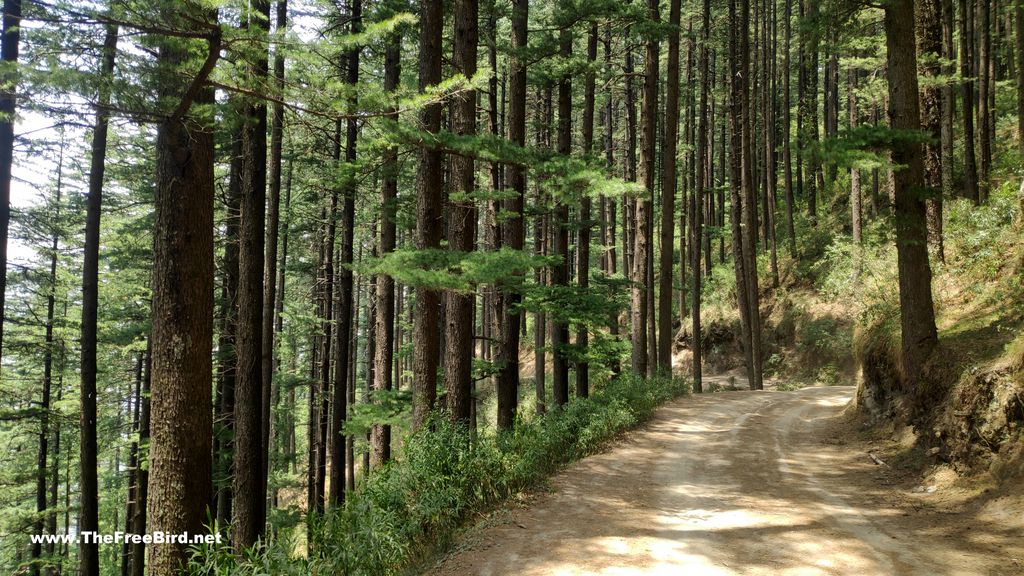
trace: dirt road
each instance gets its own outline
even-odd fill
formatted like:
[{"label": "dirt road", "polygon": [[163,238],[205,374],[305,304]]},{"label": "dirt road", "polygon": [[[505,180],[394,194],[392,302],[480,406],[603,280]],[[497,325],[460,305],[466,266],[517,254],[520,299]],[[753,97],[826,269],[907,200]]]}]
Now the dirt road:
[{"label": "dirt road", "polygon": [[829,439],[838,416],[853,395],[853,387],[829,387],[787,392],[729,392],[686,397],[662,409],[653,420],[608,451],[575,464],[552,480],[550,489],[521,508],[499,512],[464,533],[456,550],[428,572],[437,575],[616,575],[835,574],[864,575],[914,574],[931,575],[1022,574],[1022,533],[984,524],[975,514],[929,510],[925,497],[879,481],[879,468],[860,447]]}]

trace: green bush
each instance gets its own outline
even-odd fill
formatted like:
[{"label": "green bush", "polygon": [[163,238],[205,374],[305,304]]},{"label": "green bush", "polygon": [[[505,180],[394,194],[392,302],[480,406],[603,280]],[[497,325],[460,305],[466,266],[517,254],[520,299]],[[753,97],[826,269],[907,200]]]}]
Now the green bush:
[{"label": "green bush", "polygon": [[467,429],[438,416],[423,430],[409,438],[403,450],[403,459],[389,464],[372,474],[357,492],[349,493],[345,506],[313,522],[313,553],[307,558],[294,557],[295,543],[287,537],[235,557],[228,549],[198,548],[188,569],[193,574],[312,574],[379,575],[399,573],[417,554],[445,544],[456,527],[474,512],[479,512],[539,482],[568,463],[592,453],[622,431],[643,421],[661,404],[689,390],[684,381],[662,378],[647,379],[624,375],[600,386],[590,398],[572,400],[565,408],[520,422],[510,433],[481,432],[473,443]]}]

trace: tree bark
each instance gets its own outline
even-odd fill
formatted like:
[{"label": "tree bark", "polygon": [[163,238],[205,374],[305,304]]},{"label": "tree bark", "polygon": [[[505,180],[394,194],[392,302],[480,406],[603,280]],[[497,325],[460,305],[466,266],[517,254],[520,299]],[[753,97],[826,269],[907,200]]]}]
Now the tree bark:
[{"label": "tree bark", "polygon": [[978,187],[975,149],[974,110],[974,85],[973,81],[974,73],[974,64],[973,60],[974,44],[970,13],[973,9],[973,3],[966,0],[960,0],[959,4],[960,14],[960,54],[962,83],[963,114],[964,122],[964,190],[966,197],[978,204],[980,200]]},{"label": "tree bark", "polygon": [[[277,257],[280,215],[282,152],[284,120],[284,107],[282,101],[275,101],[272,106],[269,176],[269,195],[267,206],[266,239],[264,259],[265,264],[263,302],[263,320],[261,346],[262,395],[261,438],[261,452],[263,492],[266,493],[266,485],[270,470],[272,418],[271,413],[271,398],[275,365],[274,342],[277,329],[275,320],[277,297]],[[285,65],[282,47],[278,44],[274,60],[274,82],[276,90],[283,98]],[[276,7],[276,30],[279,36],[283,36],[287,23],[287,0],[278,0]]]},{"label": "tree bark", "polygon": [[[0,60],[5,66],[5,71],[0,77],[2,84],[0,91],[0,360],[2,358],[7,276],[11,186],[14,143],[14,129],[16,104],[17,78],[16,68],[19,54],[22,7],[22,0],[3,0],[3,7],[0,55]],[[86,558],[90,566],[94,564],[91,551]]]},{"label": "tree bark", "polygon": [[[751,389],[762,390],[761,375],[761,327],[759,305],[759,293],[756,252],[757,240],[757,214],[756,193],[753,181],[753,154],[751,128],[751,108],[748,95],[749,61],[749,0],[740,0],[739,22],[740,26],[740,39],[739,44],[741,95],[740,100],[741,162],[741,182],[742,196],[741,203],[743,256],[744,260],[743,270],[745,274],[746,303],[749,309],[750,342],[753,377],[750,381]],[[816,126],[816,112],[812,111],[811,116],[812,123]],[[809,200],[813,199],[813,189],[809,189]],[[818,139],[816,127],[812,140]],[[812,171],[818,162],[811,162]],[[812,66],[818,58],[812,56]],[[812,105],[816,104],[816,97],[812,97]],[[811,83],[813,89],[816,85],[816,80]]]},{"label": "tree bark", "polygon": [[[597,58],[598,36],[598,26],[596,22],[591,22],[587,43],[587,61],[589,65],[585,76],[584,97],[585,102],[582,125],[582,145],[584,155],[588,157],[593,153],[595,98],[595,75],[593,68]],[[581,293],[586,295],[589,288],[590,262],[590,250],[592,229],[591,200],[588,195],[582,199],[579,217],[580,223],[577,247],[577,284]],[[589,339],[588,327],[581,323],[577,328],[576,345],[582,357],[577,363],[576,380],[576,396],[582,398],[589,397],[589,365],[587,358]]]},{"label": "tree bark", "polygon": [[[413,330],[414,348],[413,371],[413,428],[418,429],[424,424],[436,401],[436,381],[439,352],[439,313],[440,295],[437,291],[423,287],[416,287],[416,310]],[[439,248],[442,234],[443,180],[443,152],[424,147],[420,152],[418,171],[416,221],[416,247],[420,250],[435,250]],[[424,0],[421,5],[420,21],[419,88],[422,93],[441,81],[443,16],[443,3],[439,0]],[[442,105],[438,102],[425,105],[420,119],[424,129],[432,133],[440,132]],[[375,451],[375,456],[379,461],[383,455]]]},{"label": "tree bark", "polygon": [[796,241],[794,221],[794,206],[792,156],[791,147],[791,72],[790,63],[791,41],[792,0],[782,0],[785,4],[784,46],[782,67],[783,71],[783,146],[784,196],[786,204],[786,221],[790,252],[792,256],[796,257]]},{"label": "tree bark", "polygon": [[[151,455],[150,442],[151,402],[152,354],[152,339],[148,339],[145,353],[144,370],[140,400],[141,401],[138,436],[139,450],[139,462],[152,462],[152,456],[147,457],[147,449]],[[136,476],[136,500],[132,522],[132,531],[136,534],[145,534],[147,522],[147,508],[149,481],[149,466],[140,466]],[[145,568],[145,544],[141,542],[132,543],[131,557],[132,559],[131,576],[143,576]]]},{"label": "tree bark", "polygon": [[746,88],[741,66],[741,47],[740,37],[744,33],[737,9],[737,0],[730,0],[729,4],[730,104],[730,212],[731,238],[736,284],[737,304],[740,311],[741,329],[741,342],[743,349],[748,380],[753,387],[754,379],[754,367],[750,308],[748,304],[749,291],[747,287],[748,277],[746,266],[744,234],[742,227],[744,223],[742,206],[743,198],[744,165],[742,159],[745,153],[743,143],[744,105],[746,98]]},{"label": "tree bark", "polygon": [[[517,307],[522,298],[516,286],[502,286],[496,303],[501,319],[501,333],[496,361],[499,371],[496,381],[497,395],[497,426],[501,431],[513,428],[517,408],[519,381],[519,350],[521,321],[522,317]],[[527,46],[528,0],[512,0],[511,20],[513,55],[510,59],[509,67],[510,73],[508,123],[508,136],[513,145],[521,147],[525,145],[527,63],[518,52]],[[508,179],[513,192],[511,197],[503,201],[502,209],[507,215],[502,225],[501,235],[504,245],[510,249],[520,251],[524,248],[525,236],[525,221],[524,216],[526,180],[525,168],[515,164],[508,166]]]},{"label": "tree bark", "polygon": [[[472,403],[472,365],[474,345],[474,294],[450,291],[445,294],[445,347],[444,376],[448,414],[453,421],[466,425],[470,423]],[[475,247],[477,218],[475,204],[474,159],[467,156],[451,156],[453,197],[449,199],[448,244],[450,250],[468,255]],[[478,24],[479,8],[477,0],[456,0],[453,45],[453,66],[457,72],[471,80],[476,74],[479,35]],[[453,105],[453,127],[456,134],[470,136],[476,135],[476,91],[468,88],[456,96]]]},{"label": "tree bark", "polygon": [[[654,320],[648,317],[647,291],[649,254],[652,232],[648,215],[654,195],[656,172],[655,164],[659,59],[659,44],[657,38],[649,37],[645,43],[645,66],[641,108],[640,160],[638,178],[644,187],[645,193],[636,202],[631,323],[633,340],[632,368],[638,375],[645,376],[649,375],[648,346],[657,344],[648,342],[647,322]],[[658,0],[648,0],[647,8],[651,22],[660,22]]]},{"label": "tree bark", "polygon": [[1016,63],[1015,78],[1017,89],[1017,113],[1018,117],[1017,128],[1018,143],[1020,154],[1024,157],[1024,3],[1019,0],[1014,0],[1015,36],[1015,50],[1014,54]]},{"label": "tree bark", "polygon": [[[93,134],[88,195],[86,201],[86,229],[83,262],[81,338],[80,435],[80,530],[84,532],[98,532],[97,431],[97,356],[98,274],[100,227],[109,118],[110,87],[104,87],[100,90]],[[85,576],[99,575],[99,548],[97,543],[83,541],[80,545],[80,571]],[[101,72],[105,79],[113,74],[118,31],[116,27],[108,25],[105,34]]]},{"label": "tree bark", "polygon": [[[859,278],[861,271],[861,256],[860,252],[862,239],[862,201],[860,173],[859,167],[855,166],[850,169],[850,203],[852,236],[854,244],[854,271],[855,281]],[[849,126],[852,131],[858,126],[859,120],[857,97],[858,78],[856,69],[851,67],[848,71],[848,116]]]},{"label": "tree bark", "polygon": [[[928,243],[938,255],[942,253],[942,162],[941,147],[942,135],[941,90],[937,85],[927,84],[921,88],[920,97],[921,127],[929,137],[923,148],[925,198],[927,214]],[[942,50],[941,9],[940,0],[917,0],[915,4],[915,18],[917,57],[921,75],[935,82],[941,74],[940,61]]]},{"label": "tree bark", "polygon": [[[372,390],[377,391],[390,391],[393,386],[393,374],[395,326],[395,281],[390,275],[378,275],[377,280],[377,298],[374,336],[376,340],[373,359],[374,364]],[[398,149],[390,146],[384,153],[384,164],[382,168],[381,207],[381,236],[378,250],[381,257],[385,257],[394,251],[396,246],[396,225],[398,178]],[[393,36],[387,40],[384,65],[384,88],[391,98],[385,116],[390,122],[397,122],[399,117],[395,93],[400,81],[401,37]],[[371,434],[380,438],[384,430],[378,425]]]},{"label": "tree bark", "polygon": [[[214,154],[212,123],[208,106],[201,106],[195,115],[189,114],[193,96],[200,106],[214,103],[213,90],[202,86],[220,51],[220,32],[216,25],[216,11],[191,9],[192,17],[200,17],[211,27],[207,60],[188,90],[169,78],[160,84],[161,99],[179,102],[176,110],[160,122],[157,133],[152,316],[152,439],[150,443],[148,517],[152,531],[204,534],[211,489],[212,404],[211,400],[212,340]],[[189,557],[189,546],[177,543],[152,546],[149,556],[149,575],[163,576],[175,575]],[[180,41],[165,41],[159,47],[158,60],[169,69],[177,69],[190,59],[188,46]]]},{"label": "tree bark", "polygon": [[[351,327],[353,308],[353,274],[352,270],[354,246],[356,180],[353,172],[357,156],[358,123],[353,115],[346,120],[345,164],[346,168],[341,193],[342,207],[341,236],[337,272],[337,287],[335,307],[335,317],[337,340],[334,350],[334,368],[332,392],[333,408],[330,425],[330,505],[335,506],[344,502],[346,461],[345,440],[343,429],[347,414],[349,357],[350,342],[355,337]],[[350,50],[347,56],[346,84],[351,92],[347,104],[350,115],[356,113],[358,105],[358,89],[360,58],[360,47],[356,46]],[[362,0],[351,0],[349,6],[350,34],[359,34],[362,29]]]},{"label": "tree bark", "polygon": [[[264,387],[262,365],[265,221],[266,213],[267,107],[265,101],[251,99],[244,102],[244,118],[242,126],[242,160],[241,183],[237,355],[238,366],[235,395],[234,460],[232,526],[232,544],[237,553],[252,546],[263,535],[266,518],[266,479],[263,474],[263,405]],[[255,0],[251,6],[252,13],[243,14],[249,19],[249,32],[260,45],[267,40],[269,21],[269,1]],[[262,47],[252,61],[247,63],[247,77],[256,86],[263,86],[269,73],[266,50]]]},{"label": "tree bark", "polygon": [[[901,329],[902,333],[901,358],[903,382],[908,391],[917,387],[922,367],[937,344],[937,338],[931,289],[931,272],[928,259],[925,203],[920,191],[924,184],[924,171],[921,144],[907,138],[894,141],[892,152],[894,164],[905,167],[894,172],[895,187],[896,239],[899,279]],[[886,35],[890,127],[899,130],[916,130],[920,128],[919,95],[915,46],[914,0],[893,0],[886,5],[884,22]]]},{"label": "tree bark", "polygon": [[673,270],[675,227],[675,206],[677,190],[677,166],[676,162],[679,118],[679,92],[680,70],[679,45],[680,39],[680,0],[670,0],[667,73],[666,81],[664,139],[663,148],[661,225],[660,236],[661,249],[659,262],[658,343],[659,372],[670,376],[672,369],[671,345],[674,335],[672,329]]},{"label": "tree bark", "polygon": [[[935,198],[928,204],[930,228],[938,231],[937,255],[941,263],[945,261],[942,221],[943,205],[945,198],[953,198],[954,184],[954,116],[955,100],[953,82],[946,82],[941,89],[940,169],[941,189]],[[941,28],[941,47],[944,63],[941,68],[943,74],[949,78],[955,75],[955,55],[953,41],[953,7],[952,0],[939,0],[942,23]]]},{"label": "tree bark", "polygon": [[[36,475],[36,517],[33,528],[35,534],[44,534],[44,523],[49,517],[45,514],[48,507],[47,474],[49,446],[51,398],[53,388],[54,330],[59,240],[59,225],[61,212],[64,150],[65,144],[62,138],[58,161],[56,187],[52,204],[53,237],[50,246],[50,261],[47,291],[47,310],[46,314],[43,359],[43,377],[41,395],[39,406],[39,425]],[[37,576],[40,572],[40,559],[43,551],[41,542],[33,542],[30,550],[31,566],[31,573]],[[49,518],[53,519],[52,525],[46,524],[47,534],[55,534],[55,517],[50,513]],[[59,457],[59,443],[54,450]],[[59,439],[59,423],[56,435]]]},{"label": "tree bark", "polygon": [[[550,324],[553,367],[552,399],[555,407],[561,408],[568,402],[569,374],[566,348],[569,344],[569,325],[554,314]],[[569,284],[569,207],[564,198],[556,198],[552,218],[553,252],[561,260],[551,267],[551,282],[553,286],[567,288]],[[571,152],[571,139],[572,91],[571,76],[567,72],[558,81],[558,117],[556,153],[568,157]],[[572,35],[569,28],[565,28],[560,32],[559,45],[560,56],[568,61],[572,54]]]},{"label": "tree bark", "polygon": [[701,320],[701,276],[700,259],[703,230],[703,200],[705,196],[706,180],[705,164],[707,160],[708,124],[709,74],[708,57],[710,38],[710,0],[703,0],[702,13],[701,44],[699,62],[701,84],[696,139],[696,169],[694,190],[690,202],[691,224],[691,246],[693,246],[691,315],[692,321],[692,357],[693,391],[702,393],[702,343]]},{"label": "tree bark", "polygon": [[989,0],[980,0],[978,4],[978,20],[977,27],[980,34],[978,41],[978,135],[980,158],[980,168],[978,176],[978,183],[979,201],[983,203],[987,202],[989,195],[991,163],[991,133],[990,128],[992,111],[990,104],[990,93],[993,89],[990,73],[992,55],[991,51],[990,16]]}]

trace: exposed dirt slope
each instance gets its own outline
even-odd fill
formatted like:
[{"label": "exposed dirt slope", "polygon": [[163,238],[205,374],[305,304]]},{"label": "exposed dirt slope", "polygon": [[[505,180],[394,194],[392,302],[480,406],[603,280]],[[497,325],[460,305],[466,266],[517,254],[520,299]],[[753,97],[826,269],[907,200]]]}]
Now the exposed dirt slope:
[{"label": "exposed dirt slope", "polygon": [[953,505],[942,501],[943,490],[914,492],[867,456],[868,447],[847,431],[841,414],[854,392],[853,387],[827,387],[788,392],[728,392],[687,397],[662,409],[648,425],[633,433],[609,451],[581,461],[553,479],[549,491],[535,496],[524,507],[496,512],[465,532],[455,551],[428,572],[435,575],[718,574],[947,574],[951,575],[1024,574],[1024,522],[1016,496],[994,507]]}]

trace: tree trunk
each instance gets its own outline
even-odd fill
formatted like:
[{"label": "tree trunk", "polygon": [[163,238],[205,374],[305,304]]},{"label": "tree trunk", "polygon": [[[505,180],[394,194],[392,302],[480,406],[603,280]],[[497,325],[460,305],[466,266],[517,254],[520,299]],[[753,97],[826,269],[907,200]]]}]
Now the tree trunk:
[{"label": "tree trunk", "polygon": [[[901,349],[902,373],[906,390],[917,389],[922,367],[937,344],[937,338],[931,289],[931,272],[928,259],[925,203],[920,191],[924,184],[924,171],[921,144],[906,137],[893,142],[893,163],[904,168],[895,171],[896,242],[898,263],[902,341]],[[885,22],[890,126],[897,130],[916,130],[920,129],[919,96],[914,40],[914,0],[892,0],[885,8]]]},{"label": "tree trunk", "polygon": [[[0,359],[2,357],[5,308],[6,278],[8,259],[8,246],[12,168],[13,162],[15,113],[16,105],[17,77],[16,69],[19,53],[22,5],[22,0],[4,0],[2,20],[2,47],[0,47],[0,62],[4,62],[5,70],[0,76],[2,83],[0,90]],[[93,553],[89,552],[85,558],[91,567],[95,563],[92,559]]]},{"label": "tree trunk", "polygon": [[228,131],[231,141],[229,167],[229,178],[225,203],[224,253],[221,266],[223,270],[220,305],[220,325],[217,348],[218,376],[214,423],[214,471],[216,498],[216,520],[221,530],[226,530],[231,521],[234,444],[234,400],[237,377],[237,302],[239,279],[239,211],[241,184],[241,133],[236,116],[241,98],[231,98],[230,103],[235,121]]},{"label": "tree trunk", "polygon": [[1015,77],[1017,89],[1017,111],[1018,119],[1017,127],[1018,145],[1022,156],[1024,156],[1024,3],[1019,0],[1015,0],[1013,9],[1015,20],[1015,48],[1016,72]]},{"label": "tree trunk", "polygon": [[[468,425],[470,421],[472,398],[472,368],[474,337],[474,294],[450,291],[445,294],[445,347],[444,378],[449,416],[453,421]],[[468,255],[475,249],[477,216],[475,206],[474,159],[467,156],[452,156],[452,188],[455,198],[449,199],[448,244],[450,250]],[[453,45],[453,64],[455,71],[470,79],[476,75],[479,33],[478,28],[478,16],[479,8],[477,0],[456,0]],[[470,136],[476,135],[476,90],[469,89],[458,93],[453,104],[453,127],[456,134]]]},{"label": "tree trunk", "polygon": [[[272,421],[271,416],[271,398],[275,365],[274,346],[275,335],[278,330],[275,321],[276,308],[278,231],[280,220],[281,177],[284,118],[283,102],[273,102],[272,108],[269,177],[269,194],[267,210],[263,304],[263,320],[261,346],[262,395],[261,438],[261,451],[263,493],[266,494],[266,485],[270,470],[270,454]],[[285,63],[282,49],[279,43],[274,60],[274,76],[276,89],[283,95]],[[287,0],[278,0],[276,7],[277,33],[283,35],[287,22]]]},{"label": "tree trunk", "polygon": [[[138,496],[137,473],[139,469],[139,445],[137,437],[140,421],[143,368],[145,360],[144,354],[138,353],[136,361],[134,379],[134,392],[130,400],[133,413],[132,418],[131,433],[133,437],[129,450],[125,523],[125,532],[131,532],[134,520],[134,509]],[[130,568],[132,551],[130,543],[126,540],[122,546],[120,562],[120,575],[128,576]]]},{"label": "tree trunk", "polygon": [[[800,35],[806,35],[805,46],[805,79],[803,93],[805,112],[803,126],[805,131],[802,146],[816,146],[819,140],[818,117],[818,47],[819,43],[818,32],[814,24],[805,24]],[[808,204],[808,217],[814,226],[817,221],[817,186],[816,181],[819,165],[814,152],[805,158],[805,172],[803,180]],[[812,23],[818,18],[818,0],[802,0],[805,4],[804,12],[808,21]],[[747,55],[743,54],[745,60]]]},{"label": "tree trunk", "polygon": [[744,155],[743,128],[745,114],[746,88],[741,69],[741,58],[745,60],[747,55],[741,56],[740,36],[744,34],[737,10],[737,0],[729,0],[730,104],[730,215],[731,238],[736,284],[737,304],[740,311],[741,329],[741,341],[745,358],[746,374],[752,387],[754,382],[754,365],[750,308],[748,304],[749,292],[747,288],[748,276],[746,269],[747,260],[745,256],[743,205],[744,165],[742,161]]},{"label": "tree trunk", "polygon": [[796,242],[794,220],[794,204],[792,158],[791,145],[791,72],[790,64],[791,38],[792,0],[782,0],[785,4],[784,46],[782,67],[783,71],[783,146],[784,196],[786,204],[786,216],[787,234],[791,255],[796,257]]},{"label": "tree trunk", "polygon": [[938,255],[942,253],[942,166],[941,145],[942,137],[941,90],[935,81],[941,76],[940,61],[942,52],[941,8],[939,0],[917,0],[915,4],[915,19],[917,56],[921,75],[935,83],[925,83],[922,88],[920,96],[921,127],[930,138],[923,146],[925,198],[928,224],[928,243]]},{"label": "tree trunk", "polygon": [[[93,133],[88,195],[86,201],[86,232],[83,260],[81,345],[80,428],[80,531],[85,532],[98,532],[97,429],[97,357],[98,270],[100,239],[100,227],[109,117],[110,89],[104,86],[100,91]],[[99,575],[99,549],[97,543],[83,541],[80,545],[80,571],[84,576]],[[107,25],[100,73],[105,78],[113,74],[118,31],[116,27]]]},{"label": "tree trunk", "polygon": [[[342,185],[342,228],[337,269],[337,283],[335,309],[337,340],[334,350],[334,368],[332,392],[333,408],[329,429],[331,466],[330,471],[330,504],[334,506],[344,503],[346,458],[343,428],[347,413],[347,386],[350,342],[354,336],[351,327],[353,304],[353,274],[352,270],[355,220],[355,202],[356,186],[355,175],[350,172],[356,161],[357,155],[358,123],[353,115],[346,120],[345,163],[347,167]],[[346,82],[352,92],[347,105],[350,114],[355,114],[358,105],[357,101],[360,59],[360,48],[356,46],[350,50],[347,56],[347,73]],[[350,0],[350,34],[359,34],[362,29],[362,0]]]},{"label": "tree trunk", "polygon": [[[948,81],[941,89],[940,171],[941,181],[941,189],[928,205],[929,228],[937,231],[937,256],[942,263],[946,260],[942,230],[943,222],[942,216],[944,198],[953,198],[954,184],[954,116],[955,100],[953,84]],[[953,41],[953,9],[952,0],[939,0],[942,23],[941,28],[941,47],[944,63],[941,68],[943,74],[948,77],[955,76],[955,57]]]},{"label": "tree trunk", "polygon": [[703,200],[705,195],[708,130],[708,105],[710,82],[708,60],[710,37],[710,0],[702,0],[702,15],[701,44],[699,61],[700,77],[700,97],[695,148],[697,157],[694,189],[690,202],[691,226],[691,246],[693,246],[692,279],[692,300],[691,307],[692,329],[692,355],[693,391],[702,393],[702,343],[701,320],[701,288],[700,249],[703,232]]},{"label": "tree trunk", "polygon": [[[559,320],[556,315],[550,323],[553,370],[552,399],[555,407],[561,408],[568,402],[569,378],[568,362],[566,356],[569,339],[569,328],[566,322]],[[552,218],[553,252],[560,261],[551,267],[551,285],[558,287],[569,287],[569,208],[564,199],[556,197]],[[556,152],[567,158],[571,152],[571,125],[572,105],[571,76],[565,73],[560,79],[558,85],[558,116]],[[572,33],[567,27],[560,32],[559,45],[560,56],[567,60],[572,56]]]},{"label": "tree trunk", "polygon": [[[150,443],[148,519],[153,532],[204,534],[211,489],[212,404],[211,400],[212,340],[214,152],[211,111],[215,94],[202,85],[220,53],[220,35],[215,11],[191,11],[210,28],[206,61],[190,85],[194,88],[185,90],[177,79],[162,82],[159,90],[162,101],[179,101],[175,111],[159,123],[157,134],[152,314],[152,439]],[[149,556],[149,574],[163,576],[174,575],[189,558],[189,546],[177,543],[152,546]],[[190,59],[187,45],[177,40],[161,43],[158,59],[170,69],[177,69]],[[193,95],[199,107],[195,116],[189,114]]]},{"label": "tree trunk", "polygon": [[[501,319],[501,333],[496,361],[499,371],[496,381],[497,395],[497,414],[496,423],[499,430],[507,430],[513,427],[517,406],[519,382],[519,353],[520,331],[522,315],[516,308],[521,300],[521,296],[516,289],[502,286],[496,305]],[[516,50],[523,50],[527,45],[528,0],[512,0],[511,20],[513,54],[509,64],[510,76],[508,122],[508,136],[513,145],[521,147],[525,146],[526,102],[526,63]],[[526,176],[524,167],[513,164],[508,167],[508,179],[513,192],[510,198],[503,201],[502,209],[508,215],[502,225],[501,235],[504,245],[512,250],[522,250],[525,242],[525,221],[523,212],[525,207]]]},{"label": "tree trunk", "polygon": [[[638,375],[645,376],[649,373],[647,346],[657,343],[648,343],[647,322],[654,319],[648,318],[647,287],[649,271],[648,262],[652,232],[648,215],[654,195],[656,172],[655,164],[659,59],[659,43],[653,36],[645,42],[645,66],[641,108],[640,163],[638,177],[646,192],[636,200],[635,228],[631,322],[633,339],[632,368]],[[648,0],[647,8],[651,21],[659,22],[659,9],[657,0]]]},{"label": "tree trunk", "polygon": [[[144,372],[142,383],[138,441],[139,445],[139,462],[152,462],[152,451],[149,447],[151,412],[151,402],[150,398],[152,370],[152,338],[147,343],[147,348],[145,353]],[[147,522],[147,507],[149,480],[149,466],[140,466],[136,476],[136,502],[134,508],[134,516],[132,522],[132,532],[136,534],[145,534]],[[143,576],[145,568],[145,544],[141,542],[132,543],[131,557],[132,559],[131,576]],[[151,455],[147,458],[146,453],[147,449]]]},{"label": "tree trunk", "polygon": [[[47,480],[47,471],[49,447],[50,419],[53,365],[55,305],[57,284],[57,272],[59,241],[59,227],[62,196],[63,163],[65,143],[62,139],[59,155],[55,195],[52,201],[53,209],[52,219],[53,225],[53,233],[50,249],[50,265],[47,292],[47,305],[43,357],[43,377],[41,393],[36,474],[36,516],[33,529],[35,534],[44,534],[44,522],[49,518],[45,513],[48,507]],[[40,572],[40,559],[43,551],[41,542],[33,542],[30,549],[31,573],[37,576]],[[48,516],[53,519],[53,526],[47,525],[47,534],[55,534],[55,518],[52,514]],[[59,444],[55,448],[55,452],[59,457]]]},{"label": "tree trunk", "polygon": [[978,4],[978,21],[977,25],[980,36],[978,40],[978,131],[980,155],[980,169],[978,177],[979,201],[983,203],[987,201],[989,196],[991,164],[991,133],[990,129],[992,110],[990,104],[990,94],[994,89],[991,80],[990,71],[992,55],[991,51],[990,16],[989,0],[980,0]]},{"label": "tree trunk", "polygon": [[[761,327],[759,307],[759,293],[756,252],[757,240],[757,216],[756,193],[753,181],[753,155],[751,131],[751,109],[748,96],[749,92],[747,81],[749,77],[749,0],[740,0],[740,40],[739,44],[741,93],[740,103],[741,159],[741,184],[742,194],[741,215],[743,220],[741,241],[743,246],[746,300],[749,310],[750,342],[753,377],[750,381],[751,389],[761,390]],[[812,111],[811,118],[812,122],[816,127],[816,112]],[[809,200],[813,198],[813,188],[809,192]],[[816,142],[817,136],[816,129],[812,139]],[[810,166],[816,167],[818,162],[810,162]],[[812,57],[812,66],[816,61],[816,57]],[[816,86],[816,80],[811,83],[812,88]],[[816,103],[816,98],[812,98],[812,105]]]},{"label": "tree trunk", "polygon": [[[584,95],[585,105],[583,113],[582,142],[584,156],[589,157],[593,150],[595,99],[595,75],[593,69],[597,57],[598,35],[598,26],[596,22],[591,22],[587,45],[587,61],[589,65],[585,78]],[[582,199],[579,217],[580,225],[577,246],[577,284],[581,293],[586,295],[589,288],[591,233],[592,229],[591,200],[588,195]],[[576,346],[583,354],[577,364],[576,381],[576,396],[582,398],[589,397],[589,365],[585,357],[589,343],[589,333],[587,325],[582,323],[577,327]]]},{"label": "tree trunk", "polygon": [[[436,379],[439,354],[439,313],[440,295],[437,291],[422,287],[416,287],[416,309],[413,331],[414,350],[413,371],[413,428],[417,429],[424,424],[436,401]],[[416,247],[420,250],[435,250],[439,248],[442,234],[443,182],[443,152],[425,147],[420,152],[418,168],[416,222]],[[420,20],[419,91],[424,92],[441,81],[443,16],[443,3],[439,0],[425,0],[421,3]],[[436,102],[424,106],[420,121],[426,131],[434,133],[440,132],[442,105]],[[379,452],[380,446],[375,445],[375,459],[383,462],[385,454]]]},{"label": "tree trunk", "polygon": [[[395,324],[395,281],[390,275],[378,275],[377,280],[376,324],[374,330],[375,343],[373,360],[374,366],[373,391],[390,391],[393,386],[393,375]],[[396,246],[396,229],[398,150],[390,146],[384,153],[384,164],[382,168],[381,209],[381,236],[378,250],[382,258],[394,251]],[[397,122],[399,114],[394,94],[399,84],[400,75],[401,37],[393,36],[387,39],[384,66],[384,88],[391,97],[386,113],[388,121]],[[379,439],[380,448],[384,451],[383,425],[375,425],[371,435]]]},{"label": "tree trunk", "polygon": [[970,14],[974,4],[965,0],[960,0],[959,4],[960,14],[960,52],[962,84],[963,111],[964,125],[964,194],[976,204],[980,201],[978,186],[975,150],[974,109],[974,88],[973,84],[974,71],[973,52],[974,42]]},{"label": "tree trunk", "polygon": [[[862,197],[861,190],[860,169],[855,166],[850,169],[850,203],[852,236],[854,244],[854,270],[855,282],[859,278],[861,271],[862,213]],[[848,71],[848,115],[849,127],[852,132],[858,125],[859,117],[857,99],[857,89],[858,81],[857,70],[851,67]]]},{"label": "tree trunk", "polygon": [[679,115],[679,92],[680,70],[679,48],[680,36],[680,0],[670,0],[667,73],[666,82],[665,117],[663,150],[661,223],[660,238],[661,248],[659,264],[658,335],[657,347],[660,373],[670,376],[672,369],[671,343],[674,335],[672,328],[673,267],[675,227],[675,206],[677,190],[677,150]]},{"label": "tree trunk", "polygon": [[[233,505],[231,534],[233,547],[238,552],[251,547],[264,532],[266,517],[266,479],[263,475],[263,380],[262,363],[265,221],[266,212],[267,106],[264,100],[247,99],[244,103],[244,118],[242,126],[242,165],[240,215],[237,359],[238,363],[235,396]],[[249,19],[249,31],[258,41],[265,42],[269,24],[269,1],[255,0],[251,6],[252,14],[245,14]],[[262,48],[247,65],[247,78],[256,85],[263,85],[268,73],[267,53]]]}]

